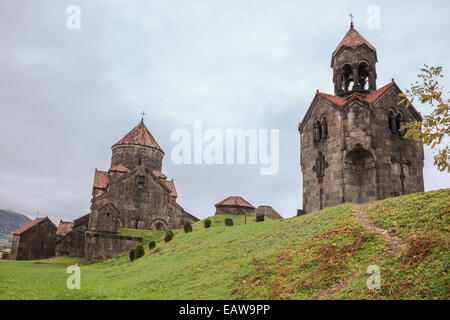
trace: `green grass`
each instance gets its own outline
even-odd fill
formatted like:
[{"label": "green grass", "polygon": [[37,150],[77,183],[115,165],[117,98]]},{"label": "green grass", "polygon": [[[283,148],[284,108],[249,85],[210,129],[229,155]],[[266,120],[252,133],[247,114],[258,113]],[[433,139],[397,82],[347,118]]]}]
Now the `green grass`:
[{"label": "green grass", "polygon": [[408,248],[400,254],[385,261],[381,266],[381,290],[366,291],[365,287],[365,277],[361,277],[353,286],[341,293],[340,297],[380,299],[450,299],[450,278],[448,273],[450,268],[449,241],[450,214],[450,189],[444,189],[424,193],[420,193],[379,201],[369,206],[366,211],[374,224],[381,228],[385,229],[403,239]]},{"label": "green grass", "polygon": [[[157,241],[156,249],[151,250],[145,245],[146,255],[131,263],[126,255],[97,263],[81,265],[81,290],[67,290],[66,285],[66,266],[82,261],[78,258],[56,257],[47,264],[36,264],[32,261],[14,261],[0,260],[0,299],[310,299],[331,285],[365,269],[383,256],[387,245],[382,240],[359,225],[352,217],[353,205],[347,203],[342,205],[306,215],[289,219],[255,222],[255,214],[249,214],[245,225],[243,215],[218,215],[211,217],[212,227],[205,229],[201,220],[193,225],[193,232],[187,233],[176,229],[174,239],[168,243],[163,242],[164,232],[129,229],[120,230],[121,234],[143,237],[147,243],[151,239]],[[370,291],[364,286],[367,275],[363,275],[348,288],[341,291],[335,297],[344,299],[367,298],[434,298],[443,299],[448,298],[448,218],[449,190],[442,190],[380,201],[368,208],[374,223],[395,233],[407,241],[422,236],[433,237],[431,243],[425,241],[426,250],[413,255],[418,242],[411,242],[410,252],[388,260],[381,266],[382,290]],[[231,217],[234,221],[234,227],[224,227],[225,217]],[[420,276],[417,281],[409,282],[411,275]],[[395,286],[409,285],[400,291]]]}]

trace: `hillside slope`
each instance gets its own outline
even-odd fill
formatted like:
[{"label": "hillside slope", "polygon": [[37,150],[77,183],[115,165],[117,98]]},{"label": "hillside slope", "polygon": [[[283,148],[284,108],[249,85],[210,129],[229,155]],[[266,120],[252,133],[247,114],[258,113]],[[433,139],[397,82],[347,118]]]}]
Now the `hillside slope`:
[{"label": "hillside slope", "polygon": [[[204,229],[202,221],[195,224],[193,232],[188,234],[176,230],[174,240],[168,243],[158,242],[156,250],[151,251],[147,248],[145,256],[133,262],[124,256],[98,263],[81,266],[81,290],[67,290],[65,267],[76,262],[83,262],[78,258],[57,257],[46,264],[35,264],[29,261],[0,261],[0,298],[19,299],[261,299],[379,299],[401,299],[406,298],[449,299],[449,281],[448,270],[450,258],[448,253],[449,209],[450,189],[410,195],[381,201],[362,207],[348,203],[303,216],[289,219],[256,223],[254,216],[247,217],[247,224],[243,224],[243,216],[235,217],[235,227],[224,227],[224,215],[214,216],[212,228]],[[368,290],[366,286],[366,268],[374,264],[379,265],[381,272],[381,290]],[[367,220],[367,224],[363,226],[359,211]],[[399,239],[393,251],[391,239]]]},{"label": "hillside slope", "polygon": [[11,233],[31,221],[27,216],[14,212],[7,210],[0,210],[0,239],[8,239],[11,237]]}]

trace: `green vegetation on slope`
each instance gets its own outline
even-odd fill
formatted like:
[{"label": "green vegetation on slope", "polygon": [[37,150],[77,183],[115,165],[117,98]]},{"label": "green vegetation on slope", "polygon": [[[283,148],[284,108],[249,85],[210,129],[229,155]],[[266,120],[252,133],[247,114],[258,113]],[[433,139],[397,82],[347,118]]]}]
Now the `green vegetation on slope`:
[{"label": "green vegetation on slope", "polygon": [[[81,266],[81,290],[67,290],[65,267],[81,259],[61,257],[50,259],[48,264],[36,264],[31,261],[10,261],[0,260],[0,298],[5,299],[238,299],[312,299],[332,285],[359,273],[384,255],[387,246],[382,239],[368,231],[356,222],[352,216],[354,208],[353,204],[343,204],[323,211],[289,219],[256,223],[253,215],[247,216],[247,224],[243,225],[245,216],[227,215],[211,216],[212,224],[210,228],[204,228],[202,220],[193,225],[193,232],[185,233],[181,230],[176,230],[174,239],[166,244],[159,234],[147,233],[147,240],[156,238],[158,250],[149,250],[147,245],[145,256],[130,263],[127,254],[107,261]],[[381,266],[382,290],[370,291],[364,286],[367,275],[363,274],[352,284],[333,297],[343,298],[448,298],[448,276],[440,271],[448,269],[448,226],[448,206],[449,190],[433,192],[417,194],[378,202],[369,207],[368,211],[378,226],[394,231],[405,239],[414,239],[415,235],[422,236],[434,236],[430,250],[419,252],[420,261],[417,265],[414,246],[407,248],[407,252],[386,261]],[[227,216],[233,217],[235,226],[224,227],[224,221]],[[409,282],[409,271],[423,276],[417,281]],[[409,287],[399,289],[392,286],[403,286],[409,283]],[[123,234],[134,235],[132,231],[123,230]],[[390,212],[384,212],[381,208],[390,208]]]},{"label": "green vegetation on slope", "polygon": [[365,286],[366,277],[362,277],[346,290],[341,293],[338,298],[396,299],[450,299],[450,278],[448,273],[450,266],[449,244],[450,212],[450,189],[443,189],[424,193],[420,193],[379,201],[369,206],[366,210],[373,223],[378,226],[403,239],[408,246],[402,253],[387,260],[380,266],[381,272],[381,290],[368,291]]}]

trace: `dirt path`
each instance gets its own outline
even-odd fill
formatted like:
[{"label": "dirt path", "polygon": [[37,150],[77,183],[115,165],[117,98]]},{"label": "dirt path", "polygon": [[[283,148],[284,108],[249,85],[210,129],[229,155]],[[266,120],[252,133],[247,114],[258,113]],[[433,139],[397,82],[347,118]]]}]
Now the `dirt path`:
[{"label": "dirt path", "polygon": [[[365,208],[367,204],[361,205],[355,205],[354,216],[355,220],[368,230],[374,233],[386,242],[388,246],[387,255],[378,261],[375,262],[380,265],[387,257],[400,253],[405,247],[404,242],[399,238],[395,236],[391,235],[385,230],[378,227],[371,223],[365,212]],[[338,292],[347,287],[355,280],[364,273],[365,273],[365,269],[357,272],[351,276],[321,292],[313,299],[320,300],[330,298]]]}]

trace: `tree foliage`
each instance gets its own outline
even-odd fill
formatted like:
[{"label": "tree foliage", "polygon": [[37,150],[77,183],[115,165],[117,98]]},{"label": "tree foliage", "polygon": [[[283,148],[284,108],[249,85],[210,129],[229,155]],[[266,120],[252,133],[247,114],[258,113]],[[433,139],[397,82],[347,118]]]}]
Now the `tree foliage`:
[{"label": "tree foliage", "polygon": [[406,103],[406,107],[410,107],[416,99],[421,103],[430,105],[431,113],[423,117],[423,122],[410,122],[400,128],[406,131],[404,138],[412,137],[415,141],[419,141],[424,145],[430,146],[434,151],[434,165],[441,171],[446,171],[450,172],[450,152],[448,144],[447,145],[450,132],[450,122],[449,109],[450,99],[443,97],[443,88],[439,83],[440,79],[443,78],[442,71],[442,67],[438,66],[437,67],[424,65],[424,68],[420,68],[421,73],[417,74],[418,80],[407,89],[405,94],[399,94],[403,98],[398,104]]}]

